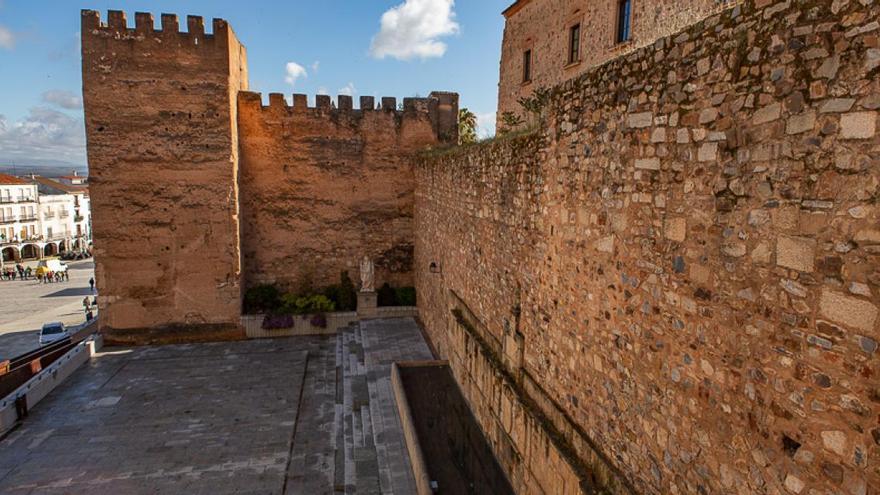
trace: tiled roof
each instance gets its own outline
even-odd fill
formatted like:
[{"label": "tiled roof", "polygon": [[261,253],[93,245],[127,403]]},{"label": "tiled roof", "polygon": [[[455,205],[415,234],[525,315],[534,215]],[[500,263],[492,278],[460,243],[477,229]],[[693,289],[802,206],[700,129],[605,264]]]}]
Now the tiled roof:
[{"label": "tiled roof", "polygon": [[74,193],[78,193],[87,194],[89,188],[85,185],[73,185],[65,184],[50,178],[39,176],[35,176],[33,180],[37,183],[45,186],[71,194]]},{"label": "tiled roof", "polygon": [[24,180],[9,174],[0,173],[0,184],[5,185],[23,185],[30,184]]}]

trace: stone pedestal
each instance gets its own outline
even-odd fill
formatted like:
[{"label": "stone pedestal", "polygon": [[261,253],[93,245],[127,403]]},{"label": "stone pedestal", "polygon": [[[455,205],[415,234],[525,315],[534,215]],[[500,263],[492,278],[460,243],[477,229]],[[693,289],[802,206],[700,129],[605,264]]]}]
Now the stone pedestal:
[{"label": "stone pedestal", "polygon": [[357,311],[358,318],[361,319],[375,318],[378,316],[377,303],[377,296],[376,292],[365,292],[362,291],[358,292]]}]

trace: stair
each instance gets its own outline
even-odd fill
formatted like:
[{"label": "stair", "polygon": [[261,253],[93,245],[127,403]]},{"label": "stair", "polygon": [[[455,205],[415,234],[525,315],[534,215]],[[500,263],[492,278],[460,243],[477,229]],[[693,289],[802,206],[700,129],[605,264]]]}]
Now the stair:
[{"label": "stair", "polygon": [[379,471],[370,405],[370,398],[361,330],[357,322],[339,331],[337,338],[337,376],[342,378],[337,385],[337,400],[336,437],[337,441],[336,464],[336,491],[348,495],[378,495],[383,493],[379,481]]}]

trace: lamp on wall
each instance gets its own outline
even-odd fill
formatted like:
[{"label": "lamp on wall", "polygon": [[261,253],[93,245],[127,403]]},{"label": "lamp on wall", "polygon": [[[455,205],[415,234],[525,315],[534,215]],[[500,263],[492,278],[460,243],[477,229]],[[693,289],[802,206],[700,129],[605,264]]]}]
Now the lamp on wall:
[{"label": "lamp on wall", "polygon": [[429,266],[429,271],[432,273],[438,274],[442,272],[440,266],[438,262],[432,261]]}]

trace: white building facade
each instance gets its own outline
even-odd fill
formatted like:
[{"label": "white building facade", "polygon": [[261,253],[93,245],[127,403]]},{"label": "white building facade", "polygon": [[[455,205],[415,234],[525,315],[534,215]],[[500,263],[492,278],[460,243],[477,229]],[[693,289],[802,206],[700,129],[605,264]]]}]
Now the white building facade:
[{"label": "white building facade", "polygon": [[91,222],[87,186],[66,184],[42,177],[33,177],[28,180],[0,173],[0,259],[0,263],[5,264],[28,260],[36,260],[70,251],[82,252],[88,249],[91,241]]}]

